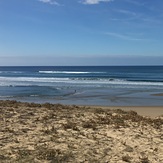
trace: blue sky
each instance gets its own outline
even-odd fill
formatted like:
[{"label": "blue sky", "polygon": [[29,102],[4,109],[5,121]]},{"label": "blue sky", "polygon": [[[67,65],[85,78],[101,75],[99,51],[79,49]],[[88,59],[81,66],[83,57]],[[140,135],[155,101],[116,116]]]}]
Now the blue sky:
[{"label": "blue sky", "polygon": [[0,66],[15,65],[86,65],[163,65],[163,0],[0,0]]}]

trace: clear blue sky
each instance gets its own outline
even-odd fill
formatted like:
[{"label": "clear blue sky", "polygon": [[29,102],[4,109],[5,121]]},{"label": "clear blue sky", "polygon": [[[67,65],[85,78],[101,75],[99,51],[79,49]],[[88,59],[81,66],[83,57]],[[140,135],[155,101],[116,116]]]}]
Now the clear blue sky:
[{"label": "clear blue sky", "polygon": [[15,65],[96,65],[163,65],[163,0],[0,0],[0,66]]}]

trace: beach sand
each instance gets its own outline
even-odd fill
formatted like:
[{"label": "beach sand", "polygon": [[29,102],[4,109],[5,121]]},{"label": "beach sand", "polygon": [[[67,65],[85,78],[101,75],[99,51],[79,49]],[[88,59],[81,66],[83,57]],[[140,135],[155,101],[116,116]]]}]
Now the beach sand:
[{"label": "beach sand", "polygon": [[129,110],[136,111],[139,115],[151,117],[152,118],[157,117],[161,115],[163,115],[163,106],[91,106],[89,107],[95,108],[99,108],[99,107],[103,109],[121,109],[125,111],[131,111]]},{"label": "beach sand", "polygon": [[[65,163],[69,162],[76,163],[124,163],[128,162],[137,163],[163,163],[163,122],[162,107],[112,107],[82,106],[54,104],[45,103],[45,104],[24,103],[13,101],[0,101],[0,162],[3,163],[18,162],[25,163],[29,162],[34,163]],[[133,111],[126,111],[128,110],[135,110]],[[149,118],[150,115],[153,118]]]}]

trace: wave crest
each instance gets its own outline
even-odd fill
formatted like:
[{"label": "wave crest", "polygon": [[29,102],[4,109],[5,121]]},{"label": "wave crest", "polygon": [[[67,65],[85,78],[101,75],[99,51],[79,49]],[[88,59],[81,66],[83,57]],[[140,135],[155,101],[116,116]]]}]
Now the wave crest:
[{"label": "wave crest", "polygon": [[48,83],[60,83],[77,84],[90,84],[94,85],[98,84],[103,85],[131,85],[148,86],[163,86],[163,82],[159,82],[143,81],[130,81],[122,79],[112,78],[52,78],[44,77],[46,78],[38,77],[0,77],[0,86],[5,86],[20,85],[24,85],[22,84],[29,85],[39,85],[42,83],[48,85]]},{"label": "wave crest", "polygon": [[39,73],[43,73],[52,74],[83,74],[96,73],[107,73],[105,72],[86,72],[72,71],[39,71]]}]

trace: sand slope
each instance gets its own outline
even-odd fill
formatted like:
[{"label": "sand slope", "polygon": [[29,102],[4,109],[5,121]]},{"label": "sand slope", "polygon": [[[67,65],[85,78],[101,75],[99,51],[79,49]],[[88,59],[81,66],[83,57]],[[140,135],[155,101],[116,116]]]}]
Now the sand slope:
[{"label": "sand slope", "polygon": [[59,162],[88,163],[107,163],[123,163],[127,162],[138,163],[163,163],[163,117],[153,119],[140,116],[134,111],[127,112],[119,109],[115,110],[95,108],[72,106],[66,106],[58,104],[54,105],[50,104],[45,104],[21,103],[14,101],[0,101],[0,162],[4,163],[9,162],[20,162],[53,163]]}]

